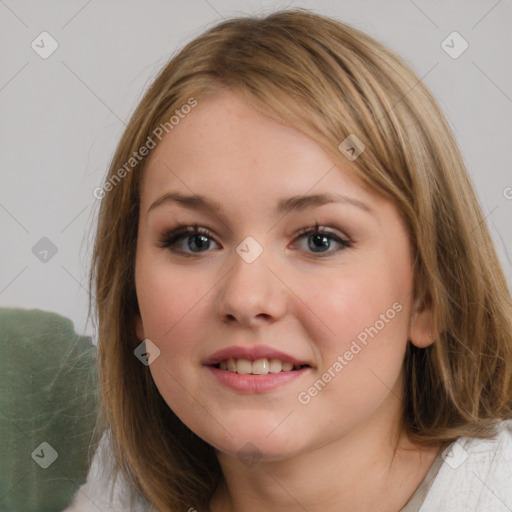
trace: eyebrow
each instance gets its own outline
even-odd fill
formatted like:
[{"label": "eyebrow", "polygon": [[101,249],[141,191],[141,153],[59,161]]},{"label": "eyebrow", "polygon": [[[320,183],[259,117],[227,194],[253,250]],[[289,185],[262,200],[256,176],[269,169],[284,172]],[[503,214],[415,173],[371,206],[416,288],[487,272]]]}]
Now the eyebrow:
[{"label": "eyebrow", "polygon": [[[354,198],[339,194],[325,193],[311,195],[295,196],[281,199],[274,210],[276,215],[284,215],[289,213],[302,211],[331,203],[340,203],[354,206],[372,215],[375,213],[368,205]],[[177,204],[189,209],[194,209],[202,212],[215,211],[219,212],[223,209],[219,203],[211,199],[197,194],[187,195],[177,192],[167,192],[155,200],[150,206],[147,211],[148,215],[153,210],[162,205],[167,204]]]}]

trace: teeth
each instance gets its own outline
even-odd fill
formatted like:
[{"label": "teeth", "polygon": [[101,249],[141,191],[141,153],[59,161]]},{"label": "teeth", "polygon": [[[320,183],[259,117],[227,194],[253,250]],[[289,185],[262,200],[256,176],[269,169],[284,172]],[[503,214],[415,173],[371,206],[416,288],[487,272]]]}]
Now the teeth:
[{"label": "teeth", "polygon": [[246,374],[265,375],[269,373],[278,373],[282,371],[290,371],[293,369],[299,369],[301,366],[295,366],[289,362],[284,362],[278,359],[270,359],[264,358],[252,361],[245,359],[239,359],[229,358],[231,359],[221,361],[219,364],[220,369],[239,374]]},{"label": "teeth", "polygon": [[276,359],[271,359],[269,362],[269,369],[270,373],[279,373],[282,369],[282,363],[280,360]]},{"label": "teeth", "polygon": [[240,359],[236,361],[236,372],[239,374],[250,374],[251,372],[252,365],[251,361],[244,359]]},{"label": "teeth", "polygon": [[255,360],[252,364],[252,368],[251,373],[255,374],[260,375],[268,374],[270,370],[270,367],[268,359],[257,359],[259,360]]},{"label": "teeth", "polygon": [[293,364],[288,362],[284,362],[283,364],[282,362],[282,371],[291,371],[293,368]]}]

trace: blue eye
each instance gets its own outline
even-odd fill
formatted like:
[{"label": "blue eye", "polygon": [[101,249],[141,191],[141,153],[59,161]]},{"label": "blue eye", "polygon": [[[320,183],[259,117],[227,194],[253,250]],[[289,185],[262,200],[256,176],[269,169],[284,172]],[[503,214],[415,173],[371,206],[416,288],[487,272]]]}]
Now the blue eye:
[{"label": "blue eye", "polygon": [[[298,238],[305,238],[308,242],[307,247],[312,250],[313,253],[320,255],[326,254],[328,255],[343,249],[352,247],[352,243],[348,240],[339,237],[325,228],[317,225],[316,223],[313,227],[306,228],[298,233]],[[338,248],[333,250],[329,250],[333,242],[338,245]]]},{"label": "blue eye", "polygon": [[[211,233],[208,229],[195,225],[193,226],[181,226],[167,233],[160,242],[160,247],[167,248],[174,252],[179,252],[187,254],[193,254],[202,252],[206,252],[203,249],[209,250],[210,246],[210,241],[212,240]],[[181,246],[183,241],[187,241],[186,246],[190,252],[188,252],[181,247],[177,249],[174,247]]]},{"label": "blue eye", "polygon": [[[211,243],[218,245],[212,238],[212,234],[208,229],[196,225],[192,226],[181,226],[171,231],[166,233],[160,241],[159,246],[163,248],[167,248],[174,253],[180,253],[188,256],[208,251],[211,247]],[[297,239],[301,240],[304,239],[308,241],[307,245],[307,249],[302,249],[306,252],[310,252],[319,256],[329,255],[346,248],[352,247],[352,242],[339,237],[325,228],[316,225],[304,229],[297,233]],[[331,247],[333,243],[338,246],[333,249]]]}]

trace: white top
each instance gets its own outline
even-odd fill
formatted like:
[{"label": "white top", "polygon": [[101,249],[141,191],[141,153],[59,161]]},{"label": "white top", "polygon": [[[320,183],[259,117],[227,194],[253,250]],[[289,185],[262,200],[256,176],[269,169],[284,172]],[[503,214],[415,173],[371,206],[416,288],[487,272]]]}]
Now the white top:
[{"label": "white top", "polygon": [[445,449],[442,455],[444,461],[439,470],[420,509],[420,512],[512,512],[512,420],[502,422],[499,434],[493,439],[486,439],[460,438]]},{"label": "white top", "polygon": [[[460,438],[445,449],[441,455],[443,460],[432,482],[428,481],[428,476],[422,485],[426,483],[428,491],[424,500],[419,509],[415,507],[418,512],[512,512],[512,419],[501,423],[498,435],[492,439]],[[104,512],[148,512],[152,509],[147,500],[135,494],[132,508],[130,508],[130,489],[121,472],[113,489],[110,473],[114,463],[108,444],[108,435],[105,433],[93,458],[86,483],[78,489],[73,504],[62,512],[98,512],[98,509]],[[403,510],[407,510],[411,502]]]}]

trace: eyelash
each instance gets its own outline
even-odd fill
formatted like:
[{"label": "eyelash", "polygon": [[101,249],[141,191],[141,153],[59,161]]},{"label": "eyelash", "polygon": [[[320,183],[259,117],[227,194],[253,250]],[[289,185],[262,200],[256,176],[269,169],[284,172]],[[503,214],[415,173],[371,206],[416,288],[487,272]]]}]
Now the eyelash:
[{"label": "eyelash", "polygon": [[[211,232],[206,228],[195,225],[180,225],[173,229],[165,233],[159,242],[159,247],[168,249],[175,253],[179,253],[187,257],[193,257],[209,251],[202,251],[197,253],[180,251],[172,247],[180,240],[197,235],[202,235],[214,239]],[[336,249],[321,253],[308,252],[320,258],[328,256],[341,250],[353,247],[353,242],[347,239],[341,238],[331,232],[326,228],[315,223],[315,225],[304,228],[295,234],[295,238],[301,238],[307,235],[324,235],[341,245]]]}]

